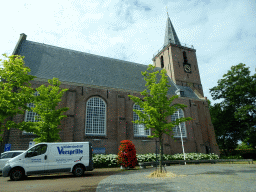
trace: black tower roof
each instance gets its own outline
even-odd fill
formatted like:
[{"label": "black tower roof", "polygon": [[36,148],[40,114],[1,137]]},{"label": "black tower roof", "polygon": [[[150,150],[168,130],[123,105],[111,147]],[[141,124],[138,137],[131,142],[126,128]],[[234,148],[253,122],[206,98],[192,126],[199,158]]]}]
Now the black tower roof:
[{"label": "black tower roof", "polygon": [[174,44],[181,46],[180,42],[173,26],[169,17],[168,12],[167,14],[167,20],[165,33],[164,46],[165,46],[171,43]]}]

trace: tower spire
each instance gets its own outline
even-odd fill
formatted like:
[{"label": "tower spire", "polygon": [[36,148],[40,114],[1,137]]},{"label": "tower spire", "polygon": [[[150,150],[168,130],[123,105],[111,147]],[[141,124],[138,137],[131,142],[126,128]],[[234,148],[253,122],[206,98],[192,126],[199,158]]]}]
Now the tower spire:
[{"label": "tower spire", "polygon": [[[167,20],[165,33],[164,46],[168,45],[170,43],[178,45],[181,45],[177,35],[172,24],[168,14],[168,9],[167,11]],[[166,8],[167,10],[167,7]]]}]

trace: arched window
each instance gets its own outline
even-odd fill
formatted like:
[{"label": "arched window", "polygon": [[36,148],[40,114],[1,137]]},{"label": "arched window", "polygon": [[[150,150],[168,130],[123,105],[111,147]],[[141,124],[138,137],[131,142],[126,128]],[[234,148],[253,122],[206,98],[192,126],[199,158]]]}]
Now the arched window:
[{"label": "arched window", "polygon": [[[31,110],[30,111],[26,110],[25,114],[25,118],[24,121],[27,122],[36,122],[40,121],[40,117],[39,117],[37,113],[36,113]],[[32,108],[36,106],[32,103],[28,103],[27,106],[28,107]],[[34,133],[30,132],[23,131],[22,134],[32,134]],[[37,91],[33,94],[36,96],[40,95],[39,94]],[[36,118],[37,117],[39,118],[37,121]]]},{"label": "arched window", "polygon": [[[181,128],[182,135],[183,139],[185,137],[187,137],[186,130],[185,122],[183,122],[178,125],[180,126],[177,126],[173,127],[173,131],[174,137],[178,137],[179,138],[181,137],[180,128]],[[184,113],[182,109],[178,109],[172,116],[171,114],[171,121],[175,121],[176,119],[184,117]]]},{"label": "arched window", "polygon": [[86,108],[85,130],[85,134],[96,135],[106,135],[106,105],[104,101],[104,100],[99,97],[92,97],[87,101]]},{"label": "arched window", "polygon": [[[146,130],[145,129],[145,125],[143,124],[137,124],[133,123],[134,133],[135,136],[146,136],[150,135],[150,131],[151,133],[150,129]],[[140,119],[138,115],[133,110],[133,121],[139,120]],[[133,109],[134,109],[138,110],[143,111],[143,109],[139,107],[141,106],[137,105],[134,104]]]}]

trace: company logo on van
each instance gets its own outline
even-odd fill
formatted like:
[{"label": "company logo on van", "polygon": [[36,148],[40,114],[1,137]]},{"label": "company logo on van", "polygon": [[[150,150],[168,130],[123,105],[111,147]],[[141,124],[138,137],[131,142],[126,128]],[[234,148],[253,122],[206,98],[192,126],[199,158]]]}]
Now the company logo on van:
[{"label": "company logo on van", "polygon": [[83,147],[81,146],[65,146],[63,147],[62,145],[61,150],[59,146],[58,148],[57,146],[58,152],[60,155],[63,154],[70,154],[68,155],[77,154],[83,154],[83,150],[81,149],[67,150],[65,149],[64,151],[64,148],[68,148]]}]

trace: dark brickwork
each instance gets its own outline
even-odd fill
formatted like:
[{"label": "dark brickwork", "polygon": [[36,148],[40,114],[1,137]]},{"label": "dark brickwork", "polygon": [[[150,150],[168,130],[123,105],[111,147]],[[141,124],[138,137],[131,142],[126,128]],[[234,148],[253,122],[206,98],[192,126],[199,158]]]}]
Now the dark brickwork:
[{"label": "dark brickwork", "polygon": [[[106,148],[106,154],[117,154],[119,145],[121,140],[128,139],[134,143],[138,154],[155,153],[155,144],[154,139],[150,139],[146,137],[135,137],[133,133],[133,123],[131,122],[133,119],[133,101],[127,96],[130,94],[142,98],[139,93],[125,92],[104,88],[97,88],[85,86],[78,86],[63,84],[59,87],[69,89],[63,96],[62,100],[59,105],[59,107],[69,107],[70,109],[65,113],[68,117],[62,120],[60,128],[61,128],[60,135],[62,141],[67,142],[88,141],[92,142],[93,147],[101,147]],[[180,103],[188,106],[184,111],[185,117],[191,117],[195,120],[186,122],[187,138],[184,139],[185,152],[206,152],[206,146],[210,147],[212,152],[218,154],[219,152],[214,134],[214,130],[210,120],[208,105],[206,101],[194,101],[187,98],[180,98],[173,101],[173,103]],[[102,98],[106,104],[106,136],[93,136],[85,135],[86,102],[92,97],[95,96]],[[23,135],[21,130],[11,129],[10,134],[9,141],[12,145],[12,150],[27,149],[30,141],[37,137],[34,135]],[[181,142],[179,138],[176,142],[170,137],[165,135],[163,139],[164,149],[164,153],[169,154],[182,153]],[[18,115],[13,119],[17,122],[24,121],[25,114],[21,115]],[[32,81],[32,87],[34,88],[38,87],[42,84],[47,84],[49,83]],[[170,117],[168,119],[170,122]]]},{"label": "dark brickwork", "polygon": [[[170,45],[159,52],[157,56],[153,59],[154,63],[155,66],[161,68],[161,56],[163,56],[164,65],[164,69],[168,70],[167,71],[167,75],[174,81],[176,85],[189,86],[189,82],[193,86],[190,88],[194,88],[202,95],[200,96],[204,96],[201,82],[200,77],[196,55],[196,50],[192,49],[186,47],[174,45],[175,44],[170,44]],[[183,56],[183,52],[185,51],[187,55],[188,62],[191,66],[192,73],[188,73],[184,72],[183,61],[184,61]]]}]

